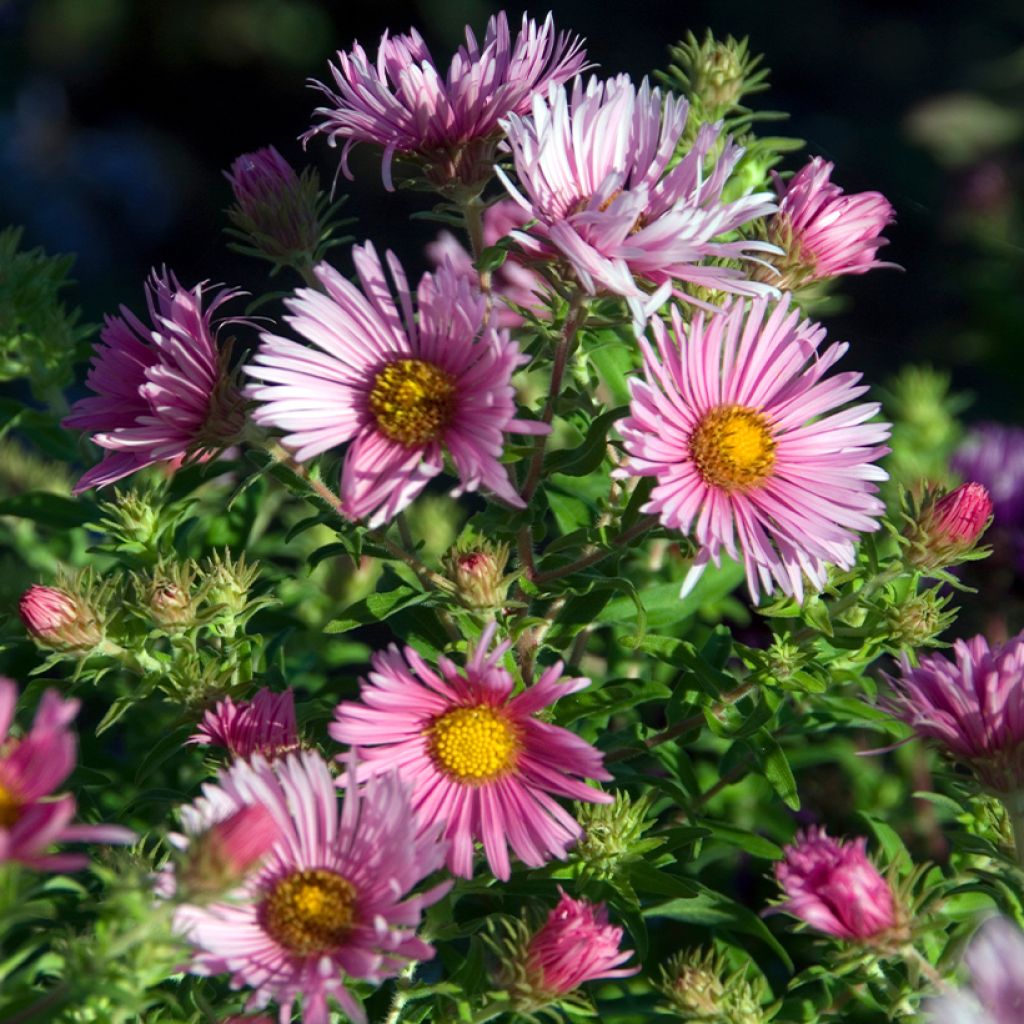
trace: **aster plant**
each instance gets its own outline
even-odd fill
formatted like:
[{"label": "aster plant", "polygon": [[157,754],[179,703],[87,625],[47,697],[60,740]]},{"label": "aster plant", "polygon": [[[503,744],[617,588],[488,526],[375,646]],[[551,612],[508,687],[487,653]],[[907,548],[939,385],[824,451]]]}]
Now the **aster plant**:
[{"label": "aster plant", "polygon": [[[12,327],[4,379],[26,378],[48,407],[12,411],[0,460],[0,518],[14,593],[2,646],[24,687],[0,678],[0,1014],[3,1021],[304,1024],[683,1019],[711,1024],[1016,1020],[1024,877],[1024,641],[1016,630],[952,642],[990,523],[997,552],[1018,535],[1020,438],[1009,428],[981,426],[946,465],[961,429],[925,370],[902,375],[887,408],[864,375],[867,342],[815,319],[829,290],[877,268],[895,210],[878,192],[843,192],[849,173],[783,137],[759,135],[768,69],[747,40],[691,35],[671,50],[672,67],[639,80],[590,63],[583,40],[555,20],[497,14],[443,62],[417,31],[385,34],[374,51],[346,39],[327,65],[302,136],[310,166],[292,166],[271,141],[234,159],[220,183],[232,246],[264,271],[246,307],[237,288],[186,284],[162,268],[144,285],[147,312],[108,315],[70,412],[53,375],[26,368]],[[358,245],[339,234],[340,184],[359,170],[354,147],[380,161],[381,202],[407,188],[435,226],[400,260],[371,211],[360,211]],[[889,452],[926,435],[941,423],[942,451]],[[38,251],[4,265],[45,267]],[[71,322],[38,337],[79,336]]]}]

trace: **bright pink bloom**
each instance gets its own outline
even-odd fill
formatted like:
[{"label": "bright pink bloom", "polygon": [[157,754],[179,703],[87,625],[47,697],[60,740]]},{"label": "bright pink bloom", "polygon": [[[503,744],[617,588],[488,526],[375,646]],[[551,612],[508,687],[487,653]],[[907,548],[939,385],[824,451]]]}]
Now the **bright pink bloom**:
[{"label": "bright pink bloom", "polygon": [[136,836],[127,829],[110,825],[71,825],[76,810],[75,798],[69,794],[52,796],[71,772],[76,758],[76,738],[68,727],[80,708],[78,700],[63,700],[53,688],[45,691],[39,704],[31,730],[20,739],[9,736],[17,699],[17,685],[9,679],[0,678],[0,862],[17,861],[37,869],[59,871],[76,870],[87,865],[88,857],[78,854],[47,854],[53,843],[77,842],[130,843]]},{"label": "bright pink bloom", "polygon": [[448,266],[422,277],[417,292],[418,315],[415,319],[405,272],[392,253],[387,261],[398,292],[397,308],[375,249],[370,243],[353,249],[361,289],[324,262],[314,270],[326,293],[302,288],[285,304],[295,315],[285,318],[315,349],[268,333],[246,372],[266,382],[248,387],[247,394],[262,404],[253,415],[255,422],[286,430],[285,442],[300,461],[349,441],[341,477],[342,511],[354,520],[368,517],[372,527],[392,519],[444,468],[446,452],[462,480],[454,495],[484,486],[510,505],[523,507],[501,459],[505,432],[540,433],[549,430],[544,424],[516,419],[515,394],[509,379],[523,358],[506,333],[485,322],[486,302],[470,282]]},{"label": "bright pink bloom", "polygon": [[[430,959],[434,950],[414,934],[423,911],[451,887],[447,881],[420,895],[406,896],[411,889],[445,862],[437,828],[417,835],[406,789],[394,775],[348,790],[342,810],[328,766],[318,754],[309,751],[290,755],[272,765],[257,757],[252,762],[238,761],[220,773],[217,783],[203,786],[203,797],[181,812],[187,835],[193,838],[241,808],[258,803],[270,812],[283,835],[257,870],[222,902],[180,906],[175,915],[175,926],[196,947],[189,970],[202,976],[230,972],[232,988],[253,988],[246,1010],[263,1010],[272,999],[280,1005],[280,1020],[291,1020],[293,1005],[301,998],[304,1024],[327,1024],[331,999],[355,1022],[365,1022],[365,1014],[344,983],[347,977],[378,983],[398,973],[411,960]],[[176,845],[187,846],[190,840],[178,835]]]},{"label": "bright pink bloom", "polygon": [[995,917],[984,923],[971,940],[965,959],[970,975],[971,993],[962,992],[952,993],[930,1001],[925,1007],[927,1024],[1019,1024],[1024,1018],[1024,933],[1009,920]]},{"label": "bright pink bloom", "polygon": [[39,585],[33,585],[26,590],[19,602],[19,615],[29,634],[42,645],[61,650],[87,651],[97,646],[103,639],[102,630],[95,614],[81,598],[61,588]]},{"label": "bright pink bloom", "polygon": [[723,313],[706,319],[699,313],[688,326],[674,308],[671,331],[657,318],[652,321],[656,350],[643,338],[644,379],[633,379],[630,415],[619,426],[629,458],[622,475],[652,476],[658,481],[644,510],[657,515],[667,527],[693,534],[700,548],[683,592],[691,587],[709,560],[718,565],[722,552],[743,560],[752,596],[775,587],[801,600],[807,583],[816,591],[824,587],[829,562],[846,569],[854,564],[857,531],[875,531],[884,508],[873,482],[888,475],[873,463],[886,453],[887,423],[866,423],[879,409],[877,402],[842,407],[865,392],[859,374],[848,372],[822,379],[849,346],[836,343],[819,352],[826,331],[781,303],[735,301]]},{"label": "bright pink bloom", "polygon": [[427,176],[439,186],[455,181],[471,188],[481,186],[490,176],[496,145],[502,134],[499,121],[508,114],[526,111],[534,93],[552,83],[565,82],[585,66],[581,40],[556,31],[550,14],[540,27],[524,14],[521,31],[513,42],[505,12],[490,18],[482,47],[467,27],[466,44],[457,51],[445,79],[435,64],[421,36],[413,28],[408,35],[382,36],[375,64],[358,43],[347,53],[338,51],[338,65],[329,65],[336,88],[314,82],[330,103],[314,111],[320,121],[304,135],[305,140],[323,132],[332,146],[342,139],[341,169],[349,179],[348,153],[357,142],[368,142],[384,147],[382,174],[386,189],[393,189],[391,165],[394,153],[409,156],[426,165]]},{"label": "bright pink bloom", "polygon": [[797,835],[795,842],[784,849],[784,858],[775,865],[775,877],[787,898],[772,910],[787,912],[822,932],[846,940],[865,941],[877,938],[897,927],[898,915],[891,887],[866,855],[866,839],[861,837],[850,842],[840,842],[828,836],[823,828],[813,827]]},{"label": "bright pink bloom", "polygon": [[[524,319],[509,303],[532,311],[540,318],[550,318],[540,298],[548,288],[541,276],[523,264],[517,256],[510,253],[503,264],[492,275],[491,289],[496,299],[493,314],[495,323],[501,327],[514,328],[523,325]],[[492,246],[526,224],[530,217],[513,200],[502,200],[487,207],[483,215],[483,242],[485,246]],[[443,231],[427,248],[428,256],[437,268],[449,262],[456,272],[469,278],[476,288],[479,284],[479,278],[470,253],[451,232]]]},{"label": "bright pink bloom", "polygon": [[145,288],[152,327],[145,325],[124,306],[117,317],[107,316],[86,382],[96,395],[79,400],[62,425],[91,432],[93,441],[109,453],[79,480],[74,493],[110,484],[151,464],[208,456],[230,444],[244,425],[241,400],[217,346],[212,318],[215,309],[240,293],[233,290],[220,290],[203,311],[202,283],[191,290],[183,288],[172,273],[154,271]]},{"label": "bright pink bloom", "polygon": [[622,928],[608,924],[607,909],[603,903],[595,905],[585,900],[574,900],[559,887],[561,897],[558,905],[549,915],[545,923],[531,938],[526,949],[528,977],[536,991],[554,997],[568,994],[586,981],[626,977],[636,974],[640,967],[624,968],[618,966],[631,957],[633,951],[620,949],[623,932]]},{"label": "bright pink bloom", "polygon": [[988,492],[981,483],[969,482],[961,485],[941,498],[932,509],[927,525],[929,535],[937,544],[952,545],[965,550],[973,546],[982,535],[992,515],[993,505]]},{"label": "bright pink bloom", "polygon": [[547,669],[536,682],[513,698],[514,680],[501,663],[511,643],[506,641],[488,651],[496,626],[486,628],[462,671],[442,656],[436,673],[408,646],[403,654],[393,645],[372,657],[373,672],[361,685],[362,703],[341,702],[329,731],[334,739],[358,748],[365,772],[395,769],[413,785],[413,806],[424,828],[445,820],[447,837],[452,841],[447,864],[454,874],[470,878],[473,870],[473,841],[481,838],[491,871],[503,880],[510,876],[508,844],[525,864],[537,867],[553,857],[564,859],[567,850],[581,835],[580,825],[549,794],[596,802],[610,802],[612,797],[587,785],[582,779],[610,780],[599,751],[569,731],[533,717],[539,710],[588,685],[588,679],[560,679],[563,666],[560,662]]},{"label": "bright pink bloom", "polygon": [[314,253],[321,239],[321,226],[318,207],[319,191],[316,178],[307,171],[301,178],[274,146],[239,156],[225,175],[231,186],[237,206],[228,212],[235,227],[250,236],[255,244],[270,258],[283,262]]},{"label": "bright pink bloom", "polygon": [[769,226],[769,237],[786,252],[783,271],[795,275],[795,279],[785,281],[784,288],[846,274],[862,274],[874,268],[898,266],[875,259],[878,249],[888,242],[880,234],[896,217],[890,203],[878,191],[846,195],[840,187],[829,181],[834,164],[815,157],[785,185],[776,177],[780,201],[778,212]]},{"label": "bright pink bloom", "polygon": [[277,694],[264,687],[249,701],[234,702],[229,696],[219,701],[214,709],[206,711],[196,733],[187,742],[224,747],[235,757],[248,759],[258,754],[270,760],[296,750],[299,745],[293,692],[290,688]]},{"label": "bright pink bloom", "polygon": [[983,635],[953,643],[954,662],[940,654],[921,655],[916,669],[905,654],[901,656],[899,679],[888,678],[896,694],[888,703],[889,710],[914,728],[918,735],[935,740],[953,757],[969,764],[986,785],[1002,793],[1015,793],[1024,783],[1024,632],[1000,646],[991,647]]},{"label": "bright pink bloom", "polygon": [[728,140],[708,167],[721,133],[721,125],[702,125],[685,157],[670,168],[687,124],[688,106],[684,99],[650,88],[645,79],[638,90],[626,75],[606,81],[576,79],[571,89],[554,86],[533,101],[532,115],[508,117],[507,126],[518,186],[499,168],[498,173],[512,196],[537,225],[515,236],[527,251],[541,255],[557,250],[571,265],[587,292],[609,291],[637,302],[650,298],[634,277],[659,287],[647,309],[660,305],[676,279],[707,289],[761,295],[771,288],[753,281],[739,268],[714,265],[710,259],[751,260],[757,252],[776,251],[770,244],[745,240],[723,241],[723,236],[776,209],[770,193],[752,194],[726,203],[722,191],[744,150]]}]

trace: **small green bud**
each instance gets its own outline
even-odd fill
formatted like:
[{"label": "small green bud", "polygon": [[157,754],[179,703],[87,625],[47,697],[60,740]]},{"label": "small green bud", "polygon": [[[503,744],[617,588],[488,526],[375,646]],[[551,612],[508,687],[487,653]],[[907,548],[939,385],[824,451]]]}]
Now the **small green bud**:
[{"label": "small green bud", "polygon": [[765,1017],[759,990],[747,980],[745,970],[731,971],[724,955],[713,950],[690,949],[681,951],[671,958],[661,969],[661,977],[657,985],[680,1020],[708,1024],[763,1024]]},{"label": "small green bud", "polygon": [[493,612],[504,606],[510,580],[504,576],[511,548],[506,544],[495,544],[485,540],[458,543],[444,558],[445,572],[455,585],[460,600],[469,609],[480,612]]},{"label": "small green bud", "polygon": [[919,594],[913,595],[889,609],[887,616],[890,640],[897,646],[912,648],[933,645],[938,637],[955,619],[956,611],[946,611],[952,595],[940,595],[940,588],[934,588]]},{"label": "small green bud", "polygon": [[652,801],[645,795],[634,802],[626,791],[619,790],[611,804],[575,804],[576,817],[583,830],[583,836],[574,849],[574,857],[584,864],[587,872],[601,878],[613,878],[624,865],[642,858],[653,849],[662,844],[660,840],[643,838],[653,822],[646,818]]}]

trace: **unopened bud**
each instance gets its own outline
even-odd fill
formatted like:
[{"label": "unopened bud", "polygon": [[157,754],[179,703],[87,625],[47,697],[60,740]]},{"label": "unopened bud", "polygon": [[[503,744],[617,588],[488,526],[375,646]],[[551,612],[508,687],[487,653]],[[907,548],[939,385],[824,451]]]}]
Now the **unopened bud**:
[{"label": "unopened bud", "polygon": [[222,893],[238,885],[269,853],[282,836],[281,829],[267,808],[261,804],[247,805],[215,824],[193,840],[180,876],[182,886],[190,899],[200,895],[214,895]]},{"label": "unopened bud", "polygon": [[584,864],[588,872],[602,878],[613,878],[624,865],[641,859],[660,844],[660,840],[642,838],[652,822],[646,818],[651,802],[643,797],[634,802],[627,792],[621,790],[616,792],[614,802],[609,804],[577,804],[575,808],[577,820],[584,831],[572,854]]},{"label": "unopened bud", "polygon": [[169,627],[183,626],[189,624],[193,617],[193,603],[189,594],[174,583],[167,581],[155,583],[150,596],[149,607],[155,622],[162,626]]},{"label": "unopened bud", "polygon": [[988,490],[978,482],[967,482],[941,497],[934,494],[926,496],[917,515],[912,519],[906,534],[908,545],[907,559],[909,564],[926,571],[950,566],[971,556],[992,519],[993,505]]},{"label": "unopened bud", "polygon": [[765,1016],[757,990],[746,978],[744,970],[730,971],[726,958],[712,950],[691,949],[679,952],[662,967],[658,988],[667,999],[671,1009],[679,1020],[707,1024],[763,1024]]},{"label": "unopened bud", "polygon": [[94,610],[85,599],[62,588],[38,585],[33,585],[23,594],[19,603],[19,614],[29,634],[42,646],[63,652],[91,650],[101,643],[103,636],[101,624]]},{"label": "unopened bud", "polygon": [[692,32],[686,39],[670,49],[672,64],[668,80],[678,82],[692,102],[699,108],[701,120],[712,121],[724,116],[737,108],[745,95],[764,90],[767,76],[766,69],[758,69],[762,58],[749,52],[747,40],[737,40],[730,36],[724,41],[717,40],[709,30],[700,43]]},{"label": "unopened bud", "polygon": [[465,606],[476,611],[491,611],[501,608],[505,603],[508,586],[505,573],[510,551],[508,544],[493,544],[486,541],[481,541],[470,547],[456,547],[449,552],[445,559],[445,565],[450,579],[454,582],[459,596]]},{"label": "unopened bud", "polygon": [[244,555],[233,561],[226,551],[223,556],[216,554],[207,561],[203,570],[206,598],[212,605],[222,605],[224,614],[231,616],[241,615],[249,606],[249,592],[258,575],[258,565],[246,565]]},{"label": "unopened bud", "polygon": [[957,612],[945,610],[953,595],[941,595],[938,587],[910,597],[891,608],[887,616],[890,637],[894,644],[902,647],[915,648],[933,644],[937,638],[954,620]]},{"label": "unopened bud", "polygon": [[311,259],[321,239],[321,227],[319,213],[319,182],[316,173],[308,169],[300,177],[275,148],[271,146],[237,158],[225,176],[229,181],[237,205],[228,210],[228,215],[236,229],[251,241],[260,254],[279,264],[290,264],[301,258]]}]

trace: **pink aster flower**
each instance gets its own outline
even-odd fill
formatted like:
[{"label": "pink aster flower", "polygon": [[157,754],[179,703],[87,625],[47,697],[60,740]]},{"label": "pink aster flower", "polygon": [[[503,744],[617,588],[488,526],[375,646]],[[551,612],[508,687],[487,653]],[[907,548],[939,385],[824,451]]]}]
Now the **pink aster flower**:
[{"label": "pink aster flower", "polygon": [[769,225],[769,239],[779,245],[787,255],[779,262],[783,277],[782,286],[789,288],[846,274],[862,274],[874,268],[898,266],[875,259],[879,248],[888,243],[881,233],[896,218],[891,204],[878,192],[847,194],[829,180],[835,165],[816,156],[785,185],[776,177],[780,201],[778,212]]},{"label": "pink aster flower", "polygon": [[919,736],[936,740],[952,757],[969,765],[985,785],[1002,794],[1015,793],[1024,783],[1024,632],[1000,646],[991,647],[983,635],[953,643],[954,662],[940,654],[922,655],[915,669],[905,654],[901,658],[899,679],[888,678],[895,695],[887,702],[890,711],[913,727]]},{"label": "pink aster flower", "polygon": [[717,159],[710,157],[719,142],[721,125],[702,125],[688,153],[674,166],[670,166],[687,126],[688,102],[650,87],[645,79],[638,90],[625,75],[606,81],[577,79],[570,89],[552,86],[545,96],[535,96],[530,116],[511,115],[506,124],[518,185],[499,168],[498,173],[510,193],[536,225],[516,236],[527,251],[542,255],[556,250],[569,262],[587,292],[608,291],[638,302],[649,297],[634,277],[659,288],[647,308],[660,306],[676,279],[701,288],[760,295],[771,289],[737,268],[716,265],[708,260],[745,260],[776,249],[767,243],[745,240],[724,241],[724,236],[776,209],[770,193],[751,194],[729,202],[723,201],[723,189],[744,150],[727,139]]},{"label": "pink aster flower", "polygon": [[482,47],[467,27],[465,45],[456,52],[446,77],[442,77],[421,36],[413,28],[408,35],[382,36],[375,63],[357,43],[348,53],[338,51],[338,65],[329,65],[335,87],[313,83],[328,98],[328,105],[315,109],[319,122],[304,135],[305,140],[323,132],[332,146],[342,139],[341,169],[351,179],[347,157],[355,143],[366,142],[384,147],[382,175],[386,189],[393,189],[391,162],[396,153],[421,162],[428,180],[441,187],[453,182],[477,191],[490,176],[496,147],[502,133],[499,122],[506,115],[527,110],[533,94],[551,83],[565,82],[585,66],[581,40],[556,31],[550,14],[541,26],[524,15],[520,33],[512,40],[506,14],[501,12],[489,20]]},{"label": "pink aster flower", "polygon": [[993,918],[983,924],[971,940],[965,959],[970,975],[971,992],[950,993],[930,1001],[924,1006],[927,1024],[1017,1024],[1024,1019],[1024,933],[1007,919]]},{"label": "pink aster flower", "polygon": [[55,796],[54,792],[72,772],[76,757],[76,738],[68,727],[80,708],[78,700],[63,700],[53,688],[45,691],[39,704],[31,730],[19,739],[10,735],[17,698],[17,685],[11,680],[0,677],[0,863],[16,861],[41,870],[68,871],[87,866],[88,857],[78,854],[53,854],[47,852],[54,843],[77,842],[128,843],[136,838],[130,830],[116,826],[70,824],[76,812],[76,800],[69,794]]},{"label": "pink aster flower", "polygon": [[212,315],[219,306],[240,293],[231,289],[218,292],[204,311],[202,283],[191,290],[183,288],[173,274],[153,272],[145,290],[152,327],[144,324],[122,305],[120,317],[107,316],[86,382],[96,395],[78,400],[63,426],[90,431],[94,442],[108,451],[101,462],[87,472],[74,488],[75,493],[108,485],[149,465],[210,456],[234,441],[244,424],[240,397],[215,339]]},{"label": "pink aster flower", "polygon": [[639,967],[625,968],[619,966],[631,957],[633,951],[620,949],[623,929],[609,924],[605,904],[593,904],[585,900],[574,900],[559,887],[560,901],[541,928],[534,933],[526,948],[526,972],[536,992],[545,994],[550,998],[566,995],[587,981],[631,976],[639,972]]},{"label": "pink aster flower", "polygon": [[259,758],[234,763],[203,789],[203,797],[181,811],[185,834],[172,838],[183,849],[212,826],[246,806],[257,804],[269,811],[283,835],[257,869],[223,901],[178,907],[174,925],[195,948],[189,969],[200,976],[230,972],[232,988],[253,988],[246,1010],[263,1010],[272,999],[280,1006],[280,1021],[290,1021],[293,1005],[301,999],[304,1024],[328,1024],[330,1000],[337,1003],[354,1022],[365,1022],[365,1014],[344,983],[348,977],[377,983],[396,974],[411,960],[430,959],[434,950],[414,934],[424,908],[437,901],[451,886],[447,881],[419,895],[408,896],[409,890],[444,863],[444,848],[435,829],[417,834],[406,788],[394,775],[371,780],[364,788],[352,787],[346,794],[342,810],[328,765],[315,752],[302,752],[271,764]]},{"label": "pink aster flower", "polygon": [[285,304],[294,315],[285,318],[315,349],[268,333],[247,372],[265,383],[249,386],[247,394],[261,404],[252,417],[258,423],[286,430],[285,443],[302,460],[349,441],[341,477],[342,511],[353,519],[368,517],[372,527],[393,518],[443,469],[447,453],[462,482],[453,494],[485,487],[510,505],[523,506],[501,461],[505,432],[538,433],[549,430],[545,424],[517,419],[511,375],[522,360],[518,347],[485,319],[485,298],[449,265],[422,277],[417,292],[418,317],[414,317],[408,285],[399,261],[389,252],[388,264],[399,294],[397,308],[374,247],[368,243],[353,250],[361,288],[352,284],[326,263],[314,270],[326,293],[302,288]]},{"label": "pink aster flower", "polygon": [[848,346],[836,343],[819,352],[826,331],[781,303],[736,301],[723,313],[706,319],[699,313],[687,327],[675,308],[671,332],[659,318],[652,321],[656,350],[643,338],[644,380],[633,379],[630,415],[618,425],[629,459],[621,475],[653,476],[657,483],[644,509],[670,528],[693,534],[700,547],[683,593],[691,587],[710,560],[718,565],[722,551],[744,561],[749,589],[754,598],[777,585],[786,593],[802,600],[806,580],[816,591],[824,587],[829,562],[847,569],[854,564],[856,531],[876,531],[883,504],[873,493],[887,474],[873,463],[889,450],[879,445],[889,434],[888,424],[866,422],[880,409],[877,402],[843,406],[866,391],[857,372],[824,377]]},{"label": "pink aster flower", "polygon": [[569,731],[533,717],[539,710],[588,685],[588,679],[561,679],[561,662],[546,670],[537,681],[513,698],[514,679],[501,663],[511,643],[506,641],[488,651],[496,626],[486,628],[462,671],[442,656],[436,673],[408,646],[403,654],[393,645],[373,657],[370,678],[361,682],[362,703],[339,703],[329,732],[334,739],[358,747],[365,772],[395,769],[413,785],[413,807],[425,827],[444,820],[451,844],[447,865],[454,874],[470,878],[473,868],[473,841],[481,838],[491,871],[504,881],[510,874],[508,845],[526,865],[539,866],[552,857],[564,859],[568,848],[581,836],[580,826],[550,794],[594,802],[610,802],[612,797],[587,785],[582,779],[610,780],[599,751]]},{"label": "pink aster flower", "polygon": [[[524,323],[524,318],[512,306],[522,307],[541,317],[549,317],[540,298],[548,288],[544,279],[528,267],[513,253],[509,253],[504,263],[492,275],[491,290],[497,300],[493,309],[494,322],[500,327],[516,328]],[[502,200],[487,207],[483,215],[483,242],[485,246],[492,246],[526,224],[530,217],[512,200]],[[436,267],[442,267],[447,261],[456,272],[470,279],[475,287],[479,287],[479,277],[471,254],[451,232],[443,231],[427,248],[427,254]]]},{"label": "pink aster flower", "polygon": [[206,711],[195,733],[189,738],[188,743],[225,747],[233,756],[245,759],[260,755],[270,760],[296,750],[299,745],[293,692],[290,688],[277,694],[264,687],[249,701],[235,702],[229,697],[217,702],[216,707]]},{"label": "pink aster flower", "polygon": [[786,898],[774,908],[774,912],[787,912],[820,931],[840,939],[865,942],[878,939],[903,927],[891,887],[867,857],[865,839],[861,837],[851,842],[840,842],[828,836],[823,828],[813,827],[797,835],[795,842],[784,849],[784,858],[775,865],[775,876]]}]

